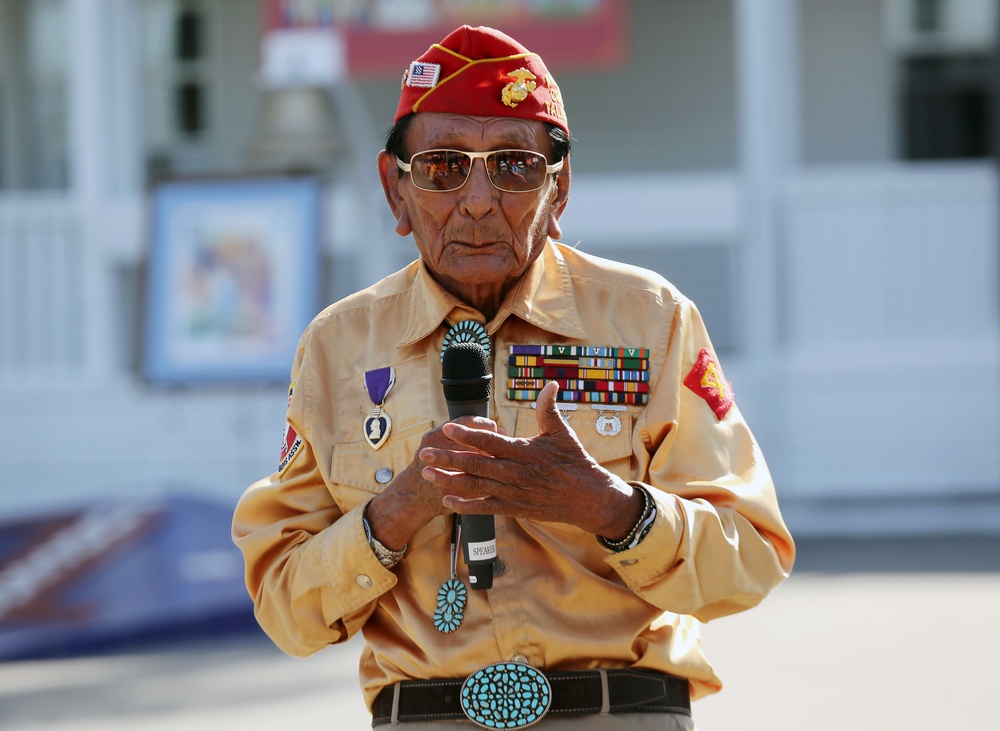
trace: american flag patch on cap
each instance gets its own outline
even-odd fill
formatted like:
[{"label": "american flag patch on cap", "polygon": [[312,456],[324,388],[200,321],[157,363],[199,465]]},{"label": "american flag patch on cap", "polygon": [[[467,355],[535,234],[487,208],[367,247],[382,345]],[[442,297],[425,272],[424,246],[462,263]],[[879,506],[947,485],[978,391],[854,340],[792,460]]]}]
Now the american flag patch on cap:
[{"label": "american flag patch on cap", "polygon": [[408,87],[416,87],[433,88],[437,83],[440,74],[441,68],[440,64],[414,61],[410,65],[405,83]]}]

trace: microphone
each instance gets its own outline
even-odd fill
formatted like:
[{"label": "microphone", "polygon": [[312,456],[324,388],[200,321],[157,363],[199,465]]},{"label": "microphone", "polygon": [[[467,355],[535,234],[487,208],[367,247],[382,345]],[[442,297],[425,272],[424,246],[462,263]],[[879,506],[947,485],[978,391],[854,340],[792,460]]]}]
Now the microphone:
[{"label": "microphone", "polygon": [[[442,376],[441,381],[451,420],[468,415],[488,418],[490,393],[492,377],[486,352],[478,342],[464,342],[448,346],[442,354]],[[469,570],[469,579],[472,590],[483,590],[491,588],[493,580],[493,563],[496,557],[495,523],[493,515],[461,515],[460,519],[461,525],[461,542],[464,560]]]}]

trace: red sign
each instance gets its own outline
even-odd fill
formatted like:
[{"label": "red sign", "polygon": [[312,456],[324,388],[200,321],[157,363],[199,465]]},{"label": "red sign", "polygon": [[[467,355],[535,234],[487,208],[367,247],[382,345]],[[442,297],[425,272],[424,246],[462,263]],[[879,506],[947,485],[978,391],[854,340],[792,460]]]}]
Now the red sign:
[{"label": "red sign", "polygon": [[413,60],[459,25],[487,25],[503,31],[543,58],[550,69],[611,69],[619,67],[625,59],[627,47],[627,0],[411,0],[373,0],[369,2],[353,2],[342,0],[263,0],[264,34],[280,30],[327,28],[341,35],[346,45],[347,70],[350,75],[375,77],[400,76]]}]

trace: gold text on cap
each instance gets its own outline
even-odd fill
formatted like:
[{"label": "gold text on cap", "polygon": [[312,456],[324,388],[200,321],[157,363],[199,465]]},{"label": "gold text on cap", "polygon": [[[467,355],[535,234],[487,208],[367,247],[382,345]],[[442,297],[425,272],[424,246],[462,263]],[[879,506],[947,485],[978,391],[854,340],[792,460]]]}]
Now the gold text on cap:
[{"label": "gold text on cap", "polygon": [[566,115],[563,102],[560,91],[553,78],[548,74],[545,79],[546,86],[549,88],[550,101],[546,102],[547,112],[553,116],[566,121]]}]

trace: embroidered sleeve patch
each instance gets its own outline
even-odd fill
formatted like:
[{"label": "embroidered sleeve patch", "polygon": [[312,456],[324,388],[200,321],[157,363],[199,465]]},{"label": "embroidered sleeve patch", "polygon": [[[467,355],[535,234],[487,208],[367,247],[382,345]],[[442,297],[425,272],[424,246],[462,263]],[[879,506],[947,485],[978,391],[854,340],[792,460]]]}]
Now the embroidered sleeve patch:
[{"label": "embroidered sleeve patch", "polygon": [[685,385],[696,394],[706,401],[720,421],[724,419],[734,402],[734,397],[731,384],[726,380],[720,366],[710,352],[703,347],[694,365],[684,381]]},{"label": "embroidered sleeve patch", "polygon": [[[303,445],[303,440],[297,433],[293,426],[286,420],[282,438],[278,469],[279,476],[284,473],[301,450]],[[294,390],[294,382],[289,389],[289,404]]]}]

